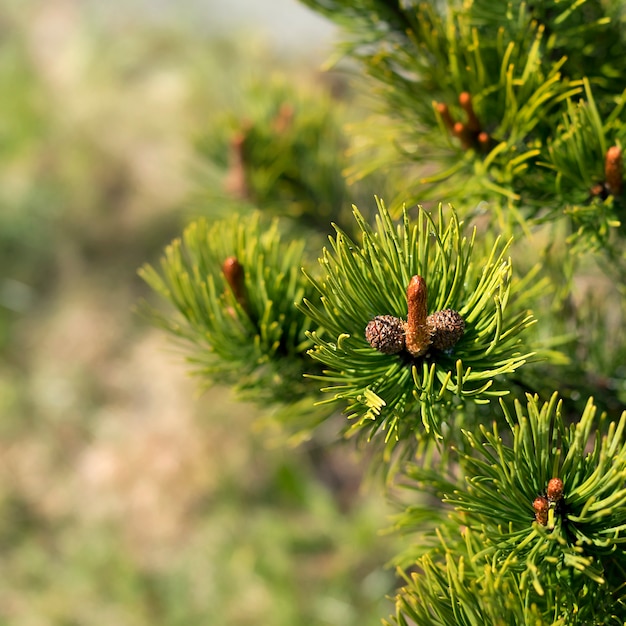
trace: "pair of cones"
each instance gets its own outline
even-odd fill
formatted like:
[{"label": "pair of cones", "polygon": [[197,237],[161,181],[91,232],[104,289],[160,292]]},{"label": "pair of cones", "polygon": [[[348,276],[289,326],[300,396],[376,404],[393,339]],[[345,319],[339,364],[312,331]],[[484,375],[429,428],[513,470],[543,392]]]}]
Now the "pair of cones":
[{"label": "pair of cones", "polygon": [[429,315],[427,304],[427,286],[423,277],[417,275],[412,277],[407,290],[408,315],[406,321],[390,315],[375,316],[368,324],[365,331],[366,338],[372,347],[385,354],[394,354],[405,351],[415,357],[424,356],[431,347],[443,351],[450,350],[464,334],[465,322],[459,313],[451,309],[442,310]]}]

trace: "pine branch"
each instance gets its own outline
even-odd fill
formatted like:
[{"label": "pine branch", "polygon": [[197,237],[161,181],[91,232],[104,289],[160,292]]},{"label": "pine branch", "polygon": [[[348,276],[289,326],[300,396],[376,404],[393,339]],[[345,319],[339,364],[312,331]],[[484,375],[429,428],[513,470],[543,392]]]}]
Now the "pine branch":
[{"label": "pine branch", "polygon": [[552,213],[564,210],[571,216],[574,233],[570,240],[582,250],[590,249],[597,250],[609,248],[612,244],[611,234],[617,229],[624,233],[621,223],[626,208],[623,185],[623,170],[621,164],[621,145],[626,136],[620,119],[626,104],[626,91],[617,97],[615,105],[603,123],[588,81],[584,81],[586,99],[577,103],[569,102],[561,124],[556,129],[555,137],[548,142],[546,163],[540,163],[556,174]]},{"label": "pine branch", "polygon": [[[320,297],[320,304],[303,299],[304,309],[321,329],[309,334],[315,346],[310,353],[327,368],[318,379],[327,385],[322,390],[333,393],[332,401],[347,403],[348,418],[353,420],[352,432],[364,433],[369,439],[380,432],[390,447],[399,441],[412,441],[423,431],[440,435],[445,414],[454,403],[464,400],[483,402],[508,392],[498,378],[513,372],[533,356],[534,351],[524,344],[523,332],[534,320],[524,307],[528,293],[521,293],[506,254],[507,244],[496,241],[487,259],[474,258],[474,235],[466,238],[454,211],[446,220],[441,209],[436,223],[421,209],[414,225],[405,211],[401,225],[395,226],[383,204],[379,202],[379,215],[376,229],[371,228],[355,208],[355,217],[361,231],[362,243],[356,243],[340,230],[320,260],[324,276],[311,280]],[[422,276],[428,285],[428,311],[457,310],[465,323],[465,333],[451,349],[432,349],[417,358],[406,352],[386,354],[369,346],[364,331],[370,320],[380,315],[390,315],[403,320],[407,314],[407,286],[414,275]]]},{"label": "pine branch", "polygon": [[[541,404],[537,397],[528,397],[526,408],[517,402],[513,413],[502,403],[510,433],[501,434],[495,423],[492,430],[481,426],[480,434],[464,431],[469,451],[459,453],[460,472],[446,476],[411,465],[406,473],[414,487],[431,491],[455,509],[450,518],[467,527],[477,540],[470,559],[479,571],[483,564],[492,568],[496,588],[512,577],[528,605],[531,596],[547,618],[555,608],[547,600],[560,590],[572,596],[556,603],[563,615],[575,614],[574,607],[584,595],[612,598],[611,610],[618,610],[622,620],[626,615],[621,573],[626,567],[623,545],[626,540],[626,489],[623,484],[626,473],[626,411],[617,423],[607,424],[605,415],[598,415],[590,399],[580,421],[568,426],[563,418],[561,405],[555,393],[549,402]],[[424,527],[412,508],[397,523],[407,533],[414,515],[417,529]],[[457,546],[457,554],[464,554],[463,546]]]},{"label": "pine branch", "polygon": [[511,624],[531,624],[535,626],[561,626],[622,625],[626,608],[623,597],[613,595],[607,586],[599,585],[583,577],[584,585],[572,586],[566,581],[561,585],[546,588],[542,596],[533,588],[522,589],[520,575],[510,570],[503,570],[493,561],[477,558],[485,535],[466,529],[462,536],[439,535],[438,546],[416,563],[419,571],[408,576],[404,573],[405,584],[396,597],[396,613],[386,625],[409,626],[416,624],[427,626],[441,626],[479,624],[490,626],[507,626]]},{"label": "pine branch", "polygon": [[[553,179],[539,164],[552,162],[548,152],[554,148],[556,123],[582,91],[583,81],[597,92],[597,107],[604,117],[624,89],[618,78],[626,73],[624,55],[613,53],[625,46],[620,9],[598,0],[556,0],[530,4],[520,0],[496,4],[482,0],[466,2],[409,2],[393,7],[403,18],[390,17],[388,2],[349,3],[328,1],[307,3],[339,20],[348,34],[349,53],[360,61],[374,80],[388,115],[397,121],[395,128],[388,126],[380,157],[369,151],[367,158],[380,167],[403,172],[402,201],[422,202],[427,198],[454,203],[460,193],[472,204],[489,199],[490,208],[499,212],[502,223],[525,223],[530,218],[557,220],[563,216],[562,209],[545,214],[544,207],[559,207],[570,202],[566,188],[553,185]],[[589,188],[569,213],[575,230],[582,226],[589,233],[599,224],[602,242],[617,222],[613,208],[594,201]],[[585,180],[604,163],[604,153],[586,171]],[[360,162],[351,173],[372,170],[374,165]],[[565,159],[577,158],[567,145]],[[406,169],[411,163],[417,166],[407,178]],[[372,38],[372,33],[386,33],[385,37]],[[387,145],[397,148],[392,156]],[[462,104],[470,97],[471,106]],[[349,20],[356,12],[358,20]]]},{"label": "pine branch", "polygon": [[[626,72],[624,4],[592,0],[507,1],[471,0],[303,0],[341,23],[348,33],[343,52],[352,55],[369,76],[386,121],[352,126],[360,134],[349,148],[339,127],[349,116],[329,99],[300,99],[290,89],[257,87],[248,113],[235,116],[202,146],[209,161],[220,164],[227,183],[225,207],[259,208],[288,218],[308,233],[324,231],[330,219],[336,228],[314,271],[304,264],[303,242],[286,243],[276,223],[267,231],[261,220],[193,223],[166,251],[159,271],[145,266],[141,276],[177,310],[177,317],[152,310],[153,319],[191,346],[192,360],[204,377],[234,385],[262,404],[282,405],[289,420],[318,423],[339,407],[347,414],[346,433],[379,444],[375,465],[388,477],[393,471],[412,498],[394,525],[412,539],[396,562],[405,572],[392,623],[404,626],[416,624],[625,624],[626,411],[613,423],[585,396],[595,389],[600,406],[622,411],[625,394],[620,312],[626,269],[623,252],[625,190],[622,154],[626,139],[624,78]],[[346,167],[350,182],[370,176],[397,192],[389,211],[380,201],[375,219],[356,210],[346,218]],[[596,276],[576,273],[593,260],[613,278],[606,296],[587,301],[574,290]],[[431,215],[418,206],[413,217],[403,204],[432,199],[463,203]],[[472,217],[488,212],[495,214],[480,237],[466,226]],[[508,255],[518,256],[530,269],[518,277]],[[535,392],[552,393],[554,379],[560,390],[543,403]],[[566,413],[559,399],[566,393],[574,400]],[[508,236],[495,237],[496,222]],[[567,336],[567,355],[558,353]],[[522,403],[520,389],[530,392]]]},{"label": "pine branch", "polygon": [[[352,199],[363,191],[347,184],[342,172],[350,165],[346,155],[349,144],[343,125],[347,119],[355,120],[358,116],[353,105],[348,112],[346,103],[335,98],[323,86],[313,89],[297,86],[283,78],[274,77],[270,80],[255,80],[243,90],[238,106],[221,115],[217,115],[210,128],[198,141],[198,153],[204,169],[201,180],[203,191],[195,202],[213,216],[226,217],[234,211],[241,213],[261,210],[290,220],[293,227],[310,235],[312,229],[326,236],[330,222],[345,223],[350,218],[348,197]],[[211,170],[216,180],[209,180],[205,172]],[[373,192],[367,191],[369,198]]]},{"label": "pine branch", "polygon": [[[178,313],[176,317],[145,307],[150,318],[190,346],[193,355],[189,360],[206,382],[217,382],[229,384],[259,402],[293,402],[316,391],[301,376],[312,367],[306,352],[310,344],[304,333],[310,329],[310,320],[294,305],[305,297],[314,298],[311,287],[301,274],[303,242],[282,243],[276,221],[268,229],[258,215],[246,220],[239,218],[209,224],[205,219],[194,222],[185,231],[181,240],[175,240],[166,250],[159,270],[145,265],[139,273],[151,287],[174,306]],[[227,268],[229,263],[239,267],[235,274]]]}]

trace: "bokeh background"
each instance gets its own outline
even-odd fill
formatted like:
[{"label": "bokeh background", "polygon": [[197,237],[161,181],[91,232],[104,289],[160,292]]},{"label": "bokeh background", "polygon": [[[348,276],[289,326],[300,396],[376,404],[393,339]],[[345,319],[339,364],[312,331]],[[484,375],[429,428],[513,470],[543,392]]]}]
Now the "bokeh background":
[{"label": "bokeh background", "polygon": [[376,486],[363,481],[359,458],[350,445],[334,442],[336,432],[322,433],[298,448],[281,445],[256,427],[258,414],[252,405],[237,403],[228,389],[216,388],[203,392],[169,339],[132,311],[138,299],[152,297],[137,275],[139,265],[157,260],[163,247],[200,211],[191,201],[201,184],[196,142],[247,75],[313,73],[329,53],[334,29],[293,0],[168,1],[164,0],[3,0],[0,13],[0,624],[15,626],[118,626],[216,624],[231,626],[376,625],[389,611],[395,573],[384,565],[393,552],[391,538],[379,532],[388,525],[390,509]]}]

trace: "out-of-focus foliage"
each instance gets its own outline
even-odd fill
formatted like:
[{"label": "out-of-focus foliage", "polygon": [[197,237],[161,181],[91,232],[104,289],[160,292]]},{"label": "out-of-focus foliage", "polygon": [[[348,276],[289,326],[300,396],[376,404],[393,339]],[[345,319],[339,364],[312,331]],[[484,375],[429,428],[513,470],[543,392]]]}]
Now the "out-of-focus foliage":
[{"label": "out-of-focus foliage", "polygon": [[147,290],[134,271],[177,233],[190,214],[210,216],[202,204],[182,205],[190,186],[190,171],[207,173],[194,159],[193,145],[198,135],[233,104],[251,68],[280,68],[282,61],[253,42],[242,44],[206,40],[198,30],[150,27],[131,21],[96,21],[86,3],[51,0],[44,2],[7,2],[0,7],[0,544],[0,624],[174,626],[191,624],[276,625],[376,624],[387,610],[382,599],[394,586],[393,575],[379,568],[390,556],[383,542],[372,548],[385,514],[379,500],[356,496],[360,470],[343,447],[324,454],[313,443],[297,452],[261,448],[250,426],[256,414],[249,407],[231,403],[220,388],[199,401],[176,359],[163,358],[163,340],[131,313],[132,304]]}]

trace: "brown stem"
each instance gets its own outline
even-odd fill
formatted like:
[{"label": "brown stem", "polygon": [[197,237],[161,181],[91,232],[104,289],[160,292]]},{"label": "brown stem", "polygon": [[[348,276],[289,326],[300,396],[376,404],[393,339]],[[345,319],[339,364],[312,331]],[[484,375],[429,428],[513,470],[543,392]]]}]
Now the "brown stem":
[{"label": "brown stem", "polygon": [[426,282],[423,277],[417,275],[412,277],[407,289],[408,314],[405,335],[406,333],[406,350],[415,357],[423,355],[429,348],[431,341],[431,335],[427,323],[428,311],[427,288]]}]

